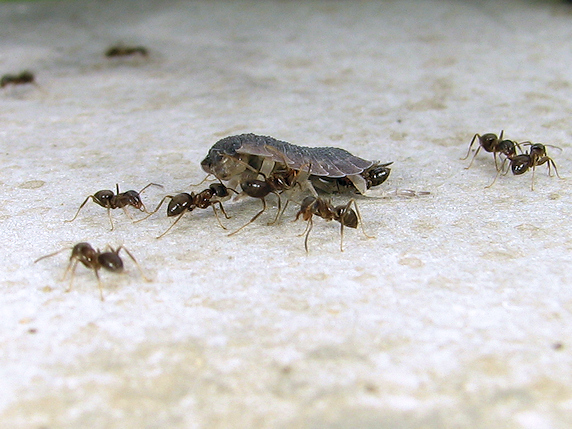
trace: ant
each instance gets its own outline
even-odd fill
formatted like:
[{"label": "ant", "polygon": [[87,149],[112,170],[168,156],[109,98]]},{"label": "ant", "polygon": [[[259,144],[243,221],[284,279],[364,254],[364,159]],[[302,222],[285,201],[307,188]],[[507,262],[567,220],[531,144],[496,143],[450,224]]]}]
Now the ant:
[{"label": "ant", "polygon": [[77,217],[82,208],[86,205],[90,198],[97,204],[107,209],[112,231],[114,227],[110,211],[112,209],[121,208],[130,219],[133,219],[126,209],[127,206],[131,206],[145,213],[149,213],[146,208],[141,199],[140,194],[150,186],[157,186],[162,188],[164,186],[154,183],[150,183],[138,192],[133,190],[120,193],[118,184],[116,184],[116,193],[110,190],[101,190],[92,195],[89,195],[79,207],[74,217],[70,220],[66,220],[65,222],[73,222]]},{"label": "ant", "polygon": [[148,57],[148,50],[141,46],[131,47],[115,46],[110,48],[105,52],[105,56],[109,58],[114,57],[126,56],[130,56],[138,54],[144,57]]},{"label": "ant", "polygon": [[[327,221],[335,220],[340,223],[341,227],[340,249],[343,253],[343,236],[344,226],[356,229],[360,223],[363,234],[368,238],[373,238],[365,233],[357,204],[355,200],[351,199],[347,204],[343,205],[333,206],[330,200],[318,197],[308,196],[302,201],[301,206],[296,216],[295,221],[302,215],[303,220],[308,221],[305,231],[301,234],[305,234],[305,249],[308,253],[308,238],[313,226],[313,216],[315,215],[320,217]],[[353,203],[355,212],[351,207]]]},{"label": "ant", "polygon": [[[98,282],[101,301],[104,301],[103,291],[98,271],[102,268],[109,271],[119,273],[124,270],[123,262],[119,254],[120,250],[124,250],[136,265],[141,275],[145,281],[150,281],[144,274],[138,262],[128,249],[122,245],[115,249],[108,245],[102,253],[99,249],[95,249],[88,243],[82,242],[73,246],[69,262],[63,277],[62,281],[66,279],[68,273],[71,271],[70,285],[65,292],[70,292],[72,288],[75,271],[79,261],[87,268],[93,270]],[[65,250],[69,250],[71,248],[65,248],[55,252],[41,257],[34,261],[34,263],[39,261],[56,255]]]},{"label": "ant", "polygon": [[[546,163],[548,168],[548,173],[551,177],[551,167],[554,168],[557,177],[561,179],[554,161],[547,155],[546,146],[545,144],[525,142],[523,145],[531,146],[528,153],[511,156],[504,160],[494,180],[487,188],[491,187],[501,173],[507,160],[509,161],[511,170],[514,175],[520,175],[532,168],[532,175],[531,190],[534,190],[534,178],[535,168]],[[507,170],[504,174],[508,174],[508,168]]]},{"label": "ant", "polygon": [[24,71],[17,75],[7,74],[3,75],[0,79],[0,87],[3,88],[10,84],[15,85],[25,84],[30,83],[34,83],[34,78],[35,80],[34,74],[28,71]]},{"label": "ant", "polygon": [[186,212],[190,212],[197,208],[205,209],[211,206],[220,225],[223,229],[227,229],[222,224],[214,205],[217,204],[224,215],[228,219],[230,218],[225,211],[223,206],[221,200],[229,196],[229,188],[220,183],[213,183],[206,189],[196,194],[194,192],[188,193],[181,193],[174,196],[168,195],[163,198],[155,209],[146,217],[140,220],[148,219],[147,218],[158,211],[166,199],[171,199],[167,208],[167,217],[178,216],[176,220],[171,225],[167,230],[157,237],[157,240],[169,232],[172,228],[181,218]]},{"label": "ant", "polygon": [[[229,235],[230,236],[234,235],[253,222],[266,210],[266,203],[265,198],[271,193],[275,194],[278,198],[278,208],[276,216],[274,220],[267,225],[275,224],[279,219],[283,211],[281,207],[281,198],[279,192],[287,191],[291,189],[297,184],[302,171],[300,170],[295,170],[277,163],[277,167],[268,177],[261,173],[257,173],[264,177],[264,180],[254,179],[247,179],[242,181],[240,185],[244,193],[250,197],[260,199],[263,205],[262,209],[244,225]],[[287,203],[283,210],[286,209]]]},{"label": "ant", "polygon": [[479,145],[472,158],[470,163],[465,169],[469,169],[480,149],[483,148],[486,152],[493,153],[496,169],[499,170],[497,159],[497,153],[501,153],[508,159],[517,155],[516,150],[517,146],[520,150],[520,145],[514,141],[503,139],[504,130],[502,130],[499,137],[493,133],[489,133],[481,135],[477,133],[472,139],[466,156],[462,160],[468,159],[472,146],[478,137]]}]

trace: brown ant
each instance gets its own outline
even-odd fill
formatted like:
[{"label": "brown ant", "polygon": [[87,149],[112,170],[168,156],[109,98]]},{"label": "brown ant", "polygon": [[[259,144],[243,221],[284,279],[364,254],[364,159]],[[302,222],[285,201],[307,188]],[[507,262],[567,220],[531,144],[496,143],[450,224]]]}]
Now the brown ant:
[{"label": "brown ant", "polygon": [[250,197],[260,199],[263,205],[262,209],[244,225],[229,235],[230,236],[236,234],[248,225],[254,222],[266,209],[266,203],[265,199],[270,193],[275,194],[278,198],[278,209],[275,219],[269,225],[275,224],[278,220],[283,212],[281,205],[281,198],[279,193],[292,189],[297,184],[302,171],[293,169],[281,164],[275,164],[279,167],[273,171],[270,175],[266,176],[263,173],[257,172],[264,177],[264,180],[254,179],[247,179],[242,181],[240,185],[244,193]]},{"label": "brown ant", "polygon": [[508,159],[517,155],[516,147],[520,148],[520,145],[514,141],[503,139],[504,130],[502,130],[499,137],[493,133],[489,133],[481,135],[477,133],[472,139],[466,156],[462,160],[468,159],[472,146],[478,137],[479,145],[472,158],[470,163],[465,169],[469,169],[480,149],[483,148],[486,152],[493,153],[496,169],[499,170],[497,159],[497,153],[501,153]]},{"label": "brown ant", "polygon": [[223,199],[229,196],[229,188],[220,183],[213,183],[206,189],[196,194],[194,192],[188,193],[181,193],[174,196],[168,195],[163,198],[155,209],[146,217],[142,221],[158,211],[166,199],[170,199],[167,209],[167,217],[178,216],[176,220],[171,225],[167,230],[157,237],[159,239],[169,232],[173,226],[177,223],[186,212],[190,212],[197,208],[205,209],[211,206],[221,227],[227,229],[222,224],[214,205],[217,204],[224,215],[228,220],[230,218],[225,211],[220,199]]},{"label": "brown ant", "polygon": [[[552,176],[551,171],[551,167],[554,168],[557,177],[560,178],[555,162],[547,154],[546,145],[535,143],[526,142],[522,145],[530,146],[529,152],[524,154],[514,155],[504,160],[494,180],[487,188],[493,185],[503,170],[506,162],[509,161],[511,170],[514,175],[520,175],[532,168],[532,175],[531,190],[534,190],[534,178],[535,168],[540,165],[547,164],[549,176]],[[509,169],[507,169],[503,174],[507,174]]]},{"label": "brown ant", "polygon": [[[119,254],[120,250],[124,250],[136,265],[141,275],[145,281],[150,281],[144,274],[138,262],[128,249],[122,245],[115,249],[108,245],[102,253],[99,249],[95,249],[89,243],[81,242],[73,246],[69,262],[63,277],[62,282],[66,278],[68,273],[71,271],[70,285],[65,292],[70,292],[72,288],[75,271],[79,261],[87,268],[93,270],[98,282],[101,301],[104,301],[103,291],[101,282],[98,271],[102,268],[109,271],[119,273],[123,271],[124,267],[123,262]],[[39,261],[56,255],[71,248],[65,248],[55,252],[41,257],[34,261],[35,263]]]},{"label": "brown ant", "polygon": [[3,75],[0,79],[0,87],[3,88],[10,84],[15,85],[25,84],[30,83],[34,83],[34,78],[35,80],[34,74],[28,71],[24,71],[17,75],[7,74]]},{"label": "brown ant", "polygon": [[[305,249],[308,253],[308,238],[313,226],[313,216],[315,215],[320,217],[327,221],[335,220],[340,223],[341,227],[340,249],[343,253],[343,236],[344,226],[356,229],[360,223],[364,235],[368,238],[373,238],[365,233],[357,204],[353,198],[347,204],[343,205],[333,206],[330,200],[318,197],[308,196],[302,201],[301,206],[296,216],[295,221],[302,215],[303,220],[308,222],[305,230],[301,235],[305,234]],[[353,203],[355,212],[351,207]]]},{"label": "brown ant", "polygon": [[133,190],[120,193],[118,184],[116,184],[116,193],[110,190],[101,190],[92,195],[89,195],[79,207],[74,217],[70,220],[66,220],[65,222],[71,222],[75,220],[82,208],[86,205],[90,198],[97,204],[107,209],[112,231],[114,227],[111,215],[110,210],[120,208],[124,211],[128,218],[133,219],[126,209],[127,206],[131,206],[145,213],[149,213],[146,208],[141,199],[140,194],[150,186],[157,186],[162,188],[164,186],[154,183],[150,183],[138,192]]},{"label": "brown ant", "polygon": [[119,46],[115,46],[110,48],[105,52],[105,56],[109,58],[113,57],[130,56],[138,54],[144,57],[148,57],[148,50],[142,46],[130,47]]}]

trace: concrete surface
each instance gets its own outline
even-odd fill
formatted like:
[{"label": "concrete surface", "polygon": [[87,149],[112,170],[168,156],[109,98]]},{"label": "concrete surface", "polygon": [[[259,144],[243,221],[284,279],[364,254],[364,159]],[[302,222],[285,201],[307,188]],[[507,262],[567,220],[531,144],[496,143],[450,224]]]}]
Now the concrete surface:
[{"label": "concrete surface", "polygon": [[[10,3],[0,4],[1,74],[30,69],[36,74],[37,85],[8,86],[0,91],[0,214],[1,224],[0,427],[5,428],[325,428],[567,428],[572,426],[572,301],[570,191],[572,93],[572,5],[563,2],[379,1],[375,2],[57,2]],[[296,209],[291,207],[280,225],[267,226],[274,208],[235,237],[227,237],[210,210],[190,213],[161,241],[154,238],[172,223],[163,212],[135,225],[119,210],[112,211],[116,230],[110,231],[105,209],[90,202],[73,223],[67,223],[86,196],[100,189],[140,189],[150,182],[161,183],[165,189],[150,188],[142,197],[152,208],[165,193],[203,189],[200,162],[211,145],[224,136],[245,132],[264,134],[302,145],[339,146],[365,158],[394,162],[391,178],[370,198],[357,198],[370,240],[357,231],[346,231],[344,253],[339,252],[339,226],[316,220],[307,255],[303,249],[303,222],[292,223]],[[485,190],[496,174],[492,155],[480,153],[469,171],[463,158],[472,135],[503,130],[507,138],[556,145],[563,149],[548,148],[564,179],[547,177],[545,165],[536,170],[535,191],[530,191],[531,175],[500,177],[494,186]],[[84,240],[98,247],[125,244],[152,280],[145,283],[128,257],[124,275],[101,272],[105,302],[100,302],[94,274],[79,266],[70,294],[61,280],[69,257],[64,253],[34,264],[35,258]],[[227,203],[229,229],[240,227],[261,207],[258,200]],[[114,43],[147,46],[150,57],[108,60],[102,53]],[[397,188],[432,192],[424,198],[377,198]]]}]

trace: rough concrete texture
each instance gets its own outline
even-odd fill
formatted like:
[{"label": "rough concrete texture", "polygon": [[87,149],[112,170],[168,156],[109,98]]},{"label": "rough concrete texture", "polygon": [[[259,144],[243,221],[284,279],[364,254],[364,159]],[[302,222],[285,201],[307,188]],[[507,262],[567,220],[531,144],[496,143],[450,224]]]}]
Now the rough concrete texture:
[{"label": "rough concrete texture", "polygon": [[[570,191],[572,92],[572,5],[563,2],[405,1],[376,2],[44,2],[0,4],[1,73],[33,70],[38,85],[7,86],[0,91],[0,216],[1,222],[0,427],[5,428],[351,428],[572,428],[572,301]],[[268,226],[275,213],[275,198],[268,198],[269,210],[236,236],[228,237],[209,209],[189,213],[161,240],[154,238],[172,224],[163,211],[136,225],[120,210],[113,210],[115,229],[111,232],[105,209],[89,202],[73,223],[67,223],[86,196],[102,189],[140,189],[151,181],[165,186],[146,190],[142,198],[152,208],[167,193],[205,189],[200,163],[211,145],[224,136],[246,132],[269,135],[300,145],[342,147],[361,157],[394,162],[391,178],[379,190],[357,200],[369,240],[358,230],[345,230],[343,253],[339,251],[339,224],[315,220],[308,255],[304,252],[303,222],[292,223],[297,208],[291,204],[280,224]],[[504,130],[506,138],[560,146],[547,148],[564,180],[547,176],[546,164],[536,168],[535,191],[531,191],[531,174],[502,176],[488,189],[496,173],[492,154],[480,152],[470,170],[463,158],[473,135]],[[101,271],[105,301],[101,303],[94,274],[79,266],[71,293],[65,293],[67,252],[33,264],[36,258],[84,240],[97,247],[126,245],[152,280],[146,283],[127,256],[123,276]],[[229,231],[240,227],[260,209],[260,202],[246,199],[226,204]],[[102,53],[115,43],[148,47],[149,58],[107,59]],[[431,192],[429,196],[414,198],[379,198],[397,188]]]}]

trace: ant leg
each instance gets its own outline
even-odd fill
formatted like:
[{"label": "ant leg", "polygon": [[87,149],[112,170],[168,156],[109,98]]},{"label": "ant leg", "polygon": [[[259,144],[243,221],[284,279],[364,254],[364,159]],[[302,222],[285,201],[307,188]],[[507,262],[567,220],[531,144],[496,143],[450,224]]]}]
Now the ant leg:
[{"label": "ant leg", "polygon": [[150,279],[146,276],[145,275],[142,269],[142,268],[136,259],[132,254],[125,246],[121,245],[121,247],[120,245],[114,253],[118,254],[120,250],[124,250],[132,260],[135,264],[139,271],[141,276],[145,281],[150,282],[151,282],[151,279]]},{"label": "ant leg", "polygon": [[559,179],[563,179],[559,174],[556,165],[553,160],[549,158],[548,164],[550,170],[550,164],[554,168],[556,175]]},{"label": "ant leg", "polygon": [[536,165],[533,165],[532,168],[532,176],[531,187],[531,191],[534,191],[534,185],[535,169]]},{"label": "ant leg", "polygon": [[68,272],[71,272],[70,278],[70,282],[68,288],[64,291],[67,293],[71,291],[73,285],[73,281],[75,276],[75,272],[77,265],[79,261],[76,259],[72,260],[74,261],[70,261],[62,279],[62,281],[64,281],[66,277]]},{"label": "ant leg", "polygon": [[64,220],[64,222],[73,222],[77,217],[82,208],[84,207],[91,197],[95,203],[95,198],[93,195],[89,195],[80,206],[77,211],[74,217],[70,220]]},{"label": "ant leg", "polygon": [[[227,230],[227,229],[222,223],[214,205],[214,203],[211,206],[212,208],[216,218],[220,226],[225,230]],[[223,206],[222,205],[220,202],[214,202],[217,203],[218,203],[221,210],[227,219],[229,218],[224,210]]]},{"label": "ant leg", "polygon": [[309,253],[308,245],[308,241],[309,235],[313,227],[313,220],[311,216],[309,220],[308,220],[306,228],[304,232],[305,232],[305,237],[304,244],[306,253]]},{"label": "ant leg", "polygon": [[137,223],[147,219],[158,211],[164,202],[167,198],[173,198],[172,196],[168,195],[163,198],[155,209],[151,212],[145,212],[149,214],[141,219],[134,221],[134,223]]},{"label": "ant leg", "polygon": [[239,232],[248,225],[254,222],[266,209],[266,203],[264,198],[261,198],[262,204],[263,202],[263,207],[261,211],[258,212],[251,220],[241,227],[235,231],[227,235],[230,236],[231,236],[238,233]]},{"label": "ant leg", "polygon": [[[494,179],[493,180],[489,185],[485,186],[485,189],[492,187],[498,178],[501,174],[508,158],[504,160],[503,161],[499,170],[497,170],[497,174],[496,174]],[[502,175],[506,175],[508,172],[508,168],[507,171]]]},{"label": "ant leg", "polygon": [[163,237],[163,236],[167,234],[182,217],[186,212],[187,211],[183,211],[171,225],[169,228],[160,235],[155,238],[159,239]]},{"label": "ant leg", "polygon": [[223,207],[222,202],[218,201],[219,202],[214,202],[219,204],[220,211],[221,210],[224,215],[226,219],[230,219],[231,217],[228,215],[227,214]]},{"label": "ant leg", "polygon": [[134,220],[132,216],[128,211],[126,207],[122,207],[122,209],[126,216],[133,222],[134,222]]},{"label": "ant leg", "polygon": [[109,220],[111,225],[111,229],[109,230],[113,231],[114,230],[114,226],[111,214],[111,210],[108,206],[107,211]]},{"label": "ant leg", "polygon": [[377,237],[373,236],[370,236],[366,234],[364,229],[363,222],[357,203],[354,199],[351,199],[346,207],[346,210],[349,209],[351,203],[352,205],[352,202],[356,210],[356,214],[363,234],[367,239],[372,239]]},{"label": "ant leg", "polygon": [[460,159],[463,160],[467,159],[470,153],[470,151],[477,137],[480,137],[478,133],[477,134],[476,133],[470,143],[467,153],[467,155],[463,158]]},{"label": "ant leg", "polygon": [[100,292],[100,299],[103,303],[104,299],[103,292],[103,288],[101,282],[98,272],[98,269],[94,268],[94,273],[97,279],[99,292]]},{"label": "ant leg", "polygon": [[277,223],[281,213],[281,198],[279,194],[275,192],[272,192],[277,196],[278,200],[278,206],[277,213],[275,217],[274,221],[267,223],[268,226],[273,225]]}]

